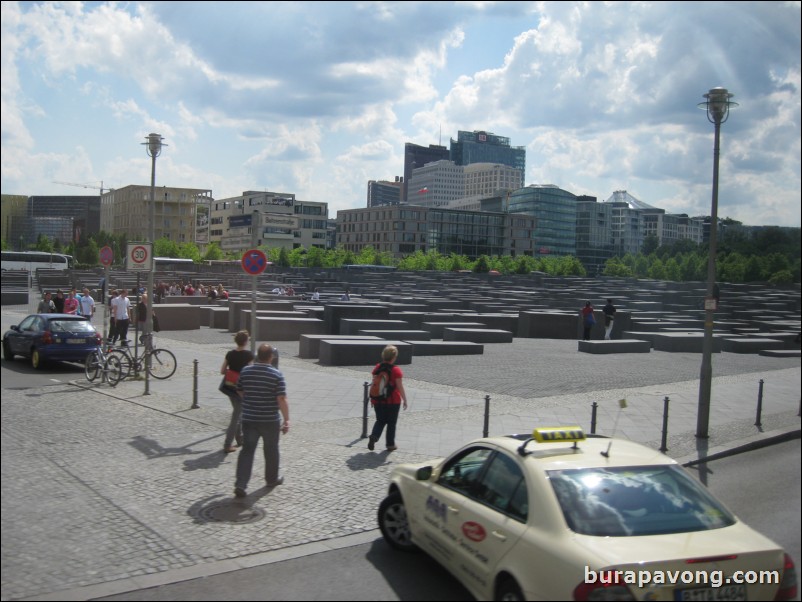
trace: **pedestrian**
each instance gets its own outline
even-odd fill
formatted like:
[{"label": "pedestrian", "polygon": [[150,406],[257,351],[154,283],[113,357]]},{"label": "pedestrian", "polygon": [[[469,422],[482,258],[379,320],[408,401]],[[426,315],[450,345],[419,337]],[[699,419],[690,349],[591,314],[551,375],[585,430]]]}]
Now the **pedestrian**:
[{"label": "pedestrian", "polygon": [[64,313],[64,308],[65,300],[63,291],[61,289],[57,289],[55,298],[53,300],[55,307],[55,313]]},{"label": "pedestrian", "polygon": [[113,301],[117,298],[118,294],[117,289],[110,289],[109,296],[107,314],[109,317],[109,326],[108,343],[114,343],[116,339],[116,321],[113,309]]},{"label": "pedestrian", "polygon": [[373,371],[374,376],[387,364],[391,367],[389,382],[391,393],[386,400],[374,403],[376,418],[368,443],[368,449],[372,451],[379,440],[385,427],[387,427],[386,438],[386,451],[394,451],[398,449],[395,440],[397,421],[402,402],[404,411],[408,407],[406,393],[402,382],[403,372],[395,363],[398,356],[398,348],[393,345],[387,345],[382,352],[382,362],[376,365]]},{"label": "pedestrian", "polygon": [[350,301],[351,299],[350,295],[350,291],[347,287],[342,295],[341,294],[340,300],[343,301]]},{"label": "pedestrian", "polygon": [[77,315],[79,312],[79,303],[76,297],[76,290],[72,288],[64,302],[63,309],[64,313],[73,315]]},{"label": "pedestrian", "polygon": [[603,308],[604,317],[605,321],[605,331],[604,340],[611,340],[611,332],[613,328],[613,324],[615,316],[617,310],[613,304],[611,299],[607,299],[607,304]]},{"label": "pedestrian", "polygon": [[112,308],[112,314],[115,319],[115,332],[114,339],[118,339],[121,345],[128,345],[127,334],[131,316],[131,303],[127,296],[127,289],[123,288],[120,291],[118,296],[111,300]]},{"label": "pedestrian", "polygon": [[223,363],[221,367],[220,372],[223,377],[219,389],[223,393],[228,397],[232,405],[232,413],[229,425],[225,436],[223,448],[225,453],[235,452],[242,444],[242,428],[241,424],[242,400],[237,390],[237,385],[242,369],[253,362],[254,357],[250,350],[246,348],[249,340],[249,334],[247,330],[240,330],[234,337],[236,348],[227,352]]},{"label": "pedestrian", "polygon": [[37,313],[41,314],[44,313],[56,313],[56,308],[54,303],[52,299],[52,295],[49,291],[45,293],[43,299],[38,303]]},{"label": "pedestrian", "polygon": [[100,292],[100,298],[99,303],[105,303],[106,293],[106,280],[105,276],[100,278],[98,287]]},{"label": "pedestrian", "polygon": [[89,288],[83,288],[83,295],[80,300],[80,306],[81,314],[86,317],[91,321],[95,313],[95,302],[88,289]]},{"label": "pedestrian", "polygon": [[145,342],[145,338],[150,332],[148,329],[147,319],[149,308],[148,297],[147,293],[142,293],[136,307],[137,323],[138,329],[141,335],[140,342]]},{"label": "pedestrian", "polygon": [[289,429],[289,410],[284,376],[279,370],[271,365],[273,358],[273,346],[263,343],[258,349],[256,362],[243,368],[236,388],[242,392],[242,414],[243,446],[238,458],[234,493],[237,498],[245,497],[248,483],[251,477],[254,457],[260,439],[264,439],[263,448],[265,463],[265,481],[268,488],[283,484],[284,480],[279,474],[279,432],[286,434]]},{"label": "pedestrian", "polygon": [[583,340],[591,340],[591,330],[595,323],[595,319],[593,314],[594,308],[590,301],[587,301],[584,307],[580,311],[583,325]]}]

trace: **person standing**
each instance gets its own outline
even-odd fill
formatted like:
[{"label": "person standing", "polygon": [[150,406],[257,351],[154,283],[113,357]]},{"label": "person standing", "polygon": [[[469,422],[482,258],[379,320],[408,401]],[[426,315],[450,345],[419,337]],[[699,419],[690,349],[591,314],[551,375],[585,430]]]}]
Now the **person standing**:
[{"label": "person standing", "polygon": [[249,334],[247,330],[240,330],[234,337],[236,348],[227,352],[220,370],[223,379],[219,388],[229,399],[232,405],[232,414],[228,428],[226,432],[223,448],[225,453],[235,452],[242,444],[242,428],[241,424],[242,400],[237,390],[239,375],[244,367],[252,363],[254,357],[250,350],[246,348],[249,340]]},{"label": "person standing", "polygon": [[390,395],[386,400],[374,402],[376,418],[368,443],[368,449],[374,451],[375,445],[379,440],[386,425],[387,428],[386,437],[386,451],[394,451],[398,449],[395,440],[397,421],[402,402],[404,411],[408,407],[406,393],[402,382],[403,373],[399,366],[394,365],[398,355],[398,348],[393,345],[387,345],[382,352],[382,362],[376,365],[372,373],[377,374],[386,364],[390,366],[389,384],[391,389]]},{"label": "person standing", "polygon": [[604,317],[605,321],[605,331],[604,340],[611,340],[611,332],[612,330],[616,312],[617,310],[613,304],[611,299],[607,299],[607,304],[603,308]]},{"label": "person standing", "polygon": [[282,484],[284,480],[279,474],[279,433],[287,433],[289,429],[289,412],[285,380],[283,374],[271,365],[273,357],[273,346],[264,343],[258,348],[256,363],[244,367],[240,374],[237,389],[242,392],[242,414],[243,446],[238,458],[234,493],[237,498],[246,497],[246,490],[251,477],[255,452],[260,439],[264,439],[263,446],[265,465],[265,479],[267,487],[274,487]]},{"label": "person standing", "polygon": [[61,289],[57,289],[55,298],[53,300],[55,308],[55,313],[64,313],[64,308],[65,300],[63,291]]},{"label": "person standing", "polygon": [[83,294],[80,300],[80,306],[81,314],[86,317],[91,321],[95,313],[95,302],[89,292],[88,288],[83,288]]},{"label": "person standing", "polygon": [[583,340],[587,341],[591,340],[591,330],[595,323],[595,319],[593,314],[594,308],[590,301],[587,301],[584,308],[580,311],[583,327]]},{"label": "person standing", "polygon": [[45,292],[43,299],[38,303],[37,313],[41,314],[44,313],[56,313],[56,308],[54,303],[50,292]]},{"label": "person standing", "polygon": [[64,313],[73,315],[77,315],[79,312],[79,303],[76,297],[76,290],[72,289],[69,293],[68,297],[64,302],[63,309]]},{"label": "person standing", "polygon": [[115,333],[114,338],[119,339],[120,345],[128,345],[127,334],[131,316],[131,304],[127,294],[127,289],[120,289],[120,294],[111,301],[112,309],[112,314],[115,320]]}]

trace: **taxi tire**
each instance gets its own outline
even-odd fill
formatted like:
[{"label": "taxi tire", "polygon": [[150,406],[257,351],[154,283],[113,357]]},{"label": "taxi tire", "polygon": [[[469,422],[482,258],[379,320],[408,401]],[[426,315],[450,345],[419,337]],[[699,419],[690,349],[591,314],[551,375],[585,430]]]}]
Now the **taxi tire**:
[{"label": "taxi tire", "polygon": [[514,578],[508,576],[503,578],[497,586],[495,600],[500,601],[514,602],[519,601],[524,601],[525,598],[520,587],[517,583]]},{"label": "taxi tire", "polygon": [[379,506],[378,519],[380,530],[386,542],[395,549],[406,552],[415,552],[418,548],[412,543],[406,509],[401,494],[397,492],[393,492],[386,497]]},{"label": "taxi tire", "polygon": [[11,349],[9,341],[3,341],[2,345],[3,347],[3,358],[7,361],[13,361],[15,355]]}]

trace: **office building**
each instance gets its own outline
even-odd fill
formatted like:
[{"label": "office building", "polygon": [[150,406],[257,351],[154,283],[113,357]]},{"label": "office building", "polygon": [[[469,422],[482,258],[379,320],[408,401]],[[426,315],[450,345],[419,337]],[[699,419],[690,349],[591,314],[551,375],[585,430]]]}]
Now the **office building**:
[{"label": "office building", "polygon": [[367,201],[367,207],[376,207],[390,205],[396,205],[401,202],[403,187],[403,182],[401,178],[396,177],[395,181],[377,181],[371,180],[368,182]]},{"label": "office building", "polygon": [[[298,201],[292,193],[245,191],[241,196],[216,200],[211,203],[210,218],[210,241],[218,243],[223,251],[242,252],[254,247],[283,248],[289,250],[299,247],[309,248],[314,247],[327,248],[328,208],[325,202]],[[255,238],[253,233],[254,219],[258,220]]]},{"label": "office building", "polygon": [[100,229],[100,197],[95,194],[90,196],[32,196],[25,198],[24,202],[16,201],[13,207],[9,207],[8,221],[3,225],[8,228],[5,236],[10,245],[16,248],[25,248],[36,244],[39,237],[43,235],[63,246],[85,240],[87,236],[98,233]]},{"label": "office building", "polygon": [[512,188],[519,188],[524,186],[526,151],[524,147],[511,147],[509,138],[496,135],[490,132],[480,131],[458,131],[458,140],[450,139],[450,159],[457,165],[465,166],[476,163],[489,163],[505,165],[520,170],[520,181]]},{"label": "office building", "polygon": [[422,167],[428,163],[441,160],[448,160],[450,155],[448,148],[438,145],[430,145],[426,147],[406,142],[404,154],[404,171],[402,193],[402,203],[410,202],[409,197],[413,197],[411,202],[416,202],[413,194],[411,194],[408,185],[414,169]]},{"label": "office building", "polygon": [[576,195],[552,185],[530,185],[514,191],[509,195],[508,208],[509,213],[520,213],[532,216],[536,219],[535,229],[533,233],[535,254],[576,255],[576,230],[577,210]]},{"label": "office building", "polygon": [[465,196],[464,175],[464,168],[448,160],[442,160],[429,163],[422,167],[414,169],[411,178],[408,183],[409,187],[409,193],[408,204],[420,205],[430,207],[445,207],[452,201]]}]

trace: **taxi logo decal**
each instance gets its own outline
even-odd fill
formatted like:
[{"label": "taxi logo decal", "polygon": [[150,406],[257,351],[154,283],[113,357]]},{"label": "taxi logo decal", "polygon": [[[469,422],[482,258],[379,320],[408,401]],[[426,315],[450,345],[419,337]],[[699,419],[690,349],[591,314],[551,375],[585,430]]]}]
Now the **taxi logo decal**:
[{"label": "taxi logo decal", "polygon": [[432,496],[429,496],[426,503],[426,510],[433,513],[437,517],[445,522],[447,516],[445,503]]},{"label": "taxi logo decal", "polygon": [[484,540],[487,534],[486,531],[482,525],[473,521],[469,521],[462,524],[462,532],[467,538],[475,542],[480,542]]}]

